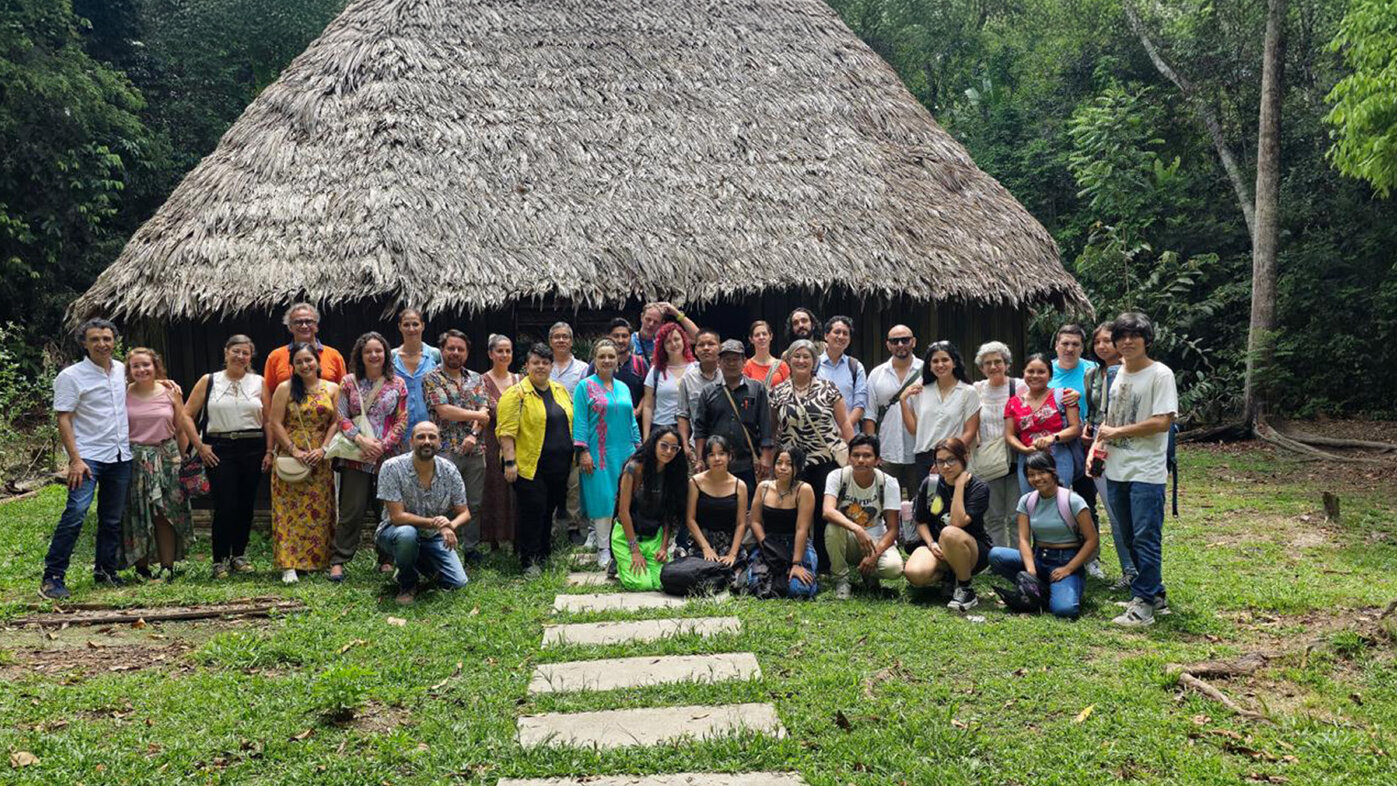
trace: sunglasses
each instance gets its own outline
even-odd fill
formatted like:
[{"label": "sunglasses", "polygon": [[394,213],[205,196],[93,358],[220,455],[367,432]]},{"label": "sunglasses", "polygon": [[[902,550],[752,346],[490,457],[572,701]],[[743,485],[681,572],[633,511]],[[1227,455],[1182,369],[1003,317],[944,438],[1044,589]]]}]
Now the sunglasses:
[{"label": "sunglasses", "polygon": [[887,339],[887,343],[893,345],[905,345],[910,343],[914,338],[910,336],[901,336],[899,337],[892,337]]}]

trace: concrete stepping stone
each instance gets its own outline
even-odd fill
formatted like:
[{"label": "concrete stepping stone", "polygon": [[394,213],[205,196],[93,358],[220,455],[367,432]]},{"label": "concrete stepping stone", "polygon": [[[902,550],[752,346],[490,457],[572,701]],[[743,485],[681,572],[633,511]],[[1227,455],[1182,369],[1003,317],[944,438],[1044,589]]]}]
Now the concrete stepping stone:
[{"label": "concrete stepping stone", "polygon": [[741,621],[736,617],[704,617],[700,618],[674,618],[653,620],[583,623],[544,626],[542,647],[558,646],[568,644],[589,645],[603,645],[633,642],[649,642],[675,636],[694,635],[706,637],[741,631]]},{"label": "concrete stepping stone", "polygon": [[521,717],[518,721],[518,735],[521,746],[528,748],[543,746],[612,748],[653,745],[681,739],[705,739],[726,736],[748,730],[783,738],[786,734],[774,706],[768,703],[746,703],[714,706],[697,705],[573,713],[557,713]]},{"label": "concrete stepping stone", "polygon": [[754,655],[750,653],[725,653],[719,654],[676,656],[646,656],[546,664],[537,666],[528,687],[529,694],[580,691],[600,691],[683,682],[706,683],[755,678],[760,678],[761,670]]},{"label": "concrete stepping stone", "polygon": [[660,592],[619,592],[600,594],[565,594],[556,596],[553,607],[555,612],[611,611],[615,610],[628,611],[663,608],[679,608],[688,604],[689,598],[668,595]]},{"label": "concrete stepping stone", "polygon": [[530,779],[501,779],[497,786],[806,786],[806,782],[796,773],[764,772],[727,774],[721,773],[690,773],[644,776],[616,776],[606,777],[586,776],[570,778]]},{"label": "concrete stepping stone", "polygon": [[589,572],[572,572],[567,575],[567,586],[604,586],[611,583],[608,579],[606,573],[601,571],[593,571]]}]

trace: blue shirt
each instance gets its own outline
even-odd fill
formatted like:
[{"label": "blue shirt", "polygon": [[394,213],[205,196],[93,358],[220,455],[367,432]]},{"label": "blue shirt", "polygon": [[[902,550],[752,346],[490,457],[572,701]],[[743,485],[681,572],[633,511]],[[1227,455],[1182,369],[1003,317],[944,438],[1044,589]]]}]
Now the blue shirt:
[{"label": "blue shirt", "polygon": [[429,412],[425,398],[423,383],[426,376],[438,367],[440,355],[439,351],[424,344],[421,358],[415,374],[410,374],[401,358],[399,349],[393,349],[393,363],[395,371],[405,382],[408,392],[408,400],[406,434],[410,435],[416,424],[429,418]]},{"label": "blue shirt", "polygon": [[1061,368],[1055,359],[1052,364],[1053,375],[1049,383],[1048,388],[1074,389],[1080,394],[1079,405],[1081,419],[1084,424],[1087,420],[1089,411],[1089,404],[1085,389],[1085,374],[1088,370],[1097,368],[1097,362],[1081,359],[1073,369],[1067,371]]},{"label": "blue shirt", "polygon": [[639,356],[649,363],[653,358],[655,346],[655,338],[646,339],[641,336],[639,332],[636,332],[631,335],[631,353]]},{"label": "blue shirt", "polygon": [[846,354],[841,355],[837,363],[830,360],[827,352],[820,355],[816,376],[831,382],[838,388],[844,399],[850,414],[855,409],[868,410],[868,386],[867,373],[860,364],[855,368],[857,361]]}]

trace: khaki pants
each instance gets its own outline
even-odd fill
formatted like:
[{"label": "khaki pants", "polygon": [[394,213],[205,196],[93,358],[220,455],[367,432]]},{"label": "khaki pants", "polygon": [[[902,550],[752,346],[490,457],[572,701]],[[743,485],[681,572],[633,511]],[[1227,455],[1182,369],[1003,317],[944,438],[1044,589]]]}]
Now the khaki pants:
[{"label": "khaki pants", "polygon": [[[352,560],[360,544],[362,524],[366,513],[371,509],[378,510],[379,504],[374,493],[376,486],[376,475],[344,467],[338,474],[339,483],[338,498],[338,519],[333,536],[331,565],[344,565]],[[380,552],[378,561],[383,562],[386,556]]]},{"label": "khaki pants", "polygon": [[481,509],[484,493],[486,466],[484,452],[466,455],[448,454],[448,457],[461,474],[465,486],[468,508],[470,512],[470,521],[457,532],[459,545],[462,551],[469,552],[477,549],[481,539]]},{"label": "khaki pants", "polygon": [[[824,538],[830,561],[831,576],[837,583],[849,581],[858,573],[857,566],[864,556],[857,537],[853,532],[832,523],[826,523]],[[903,560],[895,543],[880,555],[873,576],[885,583],[900,577],[903,572]],[[886,525],[880,524],[864,530],[875,542],[886,534]]]}]

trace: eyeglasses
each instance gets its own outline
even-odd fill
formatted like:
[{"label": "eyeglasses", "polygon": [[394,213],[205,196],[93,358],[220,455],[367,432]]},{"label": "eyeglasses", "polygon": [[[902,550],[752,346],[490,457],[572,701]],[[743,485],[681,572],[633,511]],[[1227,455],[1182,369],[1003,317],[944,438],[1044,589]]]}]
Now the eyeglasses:
[{"label": "eyeglasses", "polygon": [[887,343],[894,345],[902,345],[909,344],[914,338],[910,336],[899,336],[897,337],[891,337],[887,339]]},{"label": "eyeglasses", "polygon": [[670,453],[679,451],[680,447],[677,443],[671,443],[659,442],[656,446],[658,450]]},{"label": "eyeglasses", "polygon": [[300,319],[291,320],[293,325],[304,326],[317,325],[318,320],[310,318],[302,318]]},{"label": "eyeglasses", "polygon": [[953,457],[947,458],[938,458],[935,459],[935,464],[940,466],[947,467],[955,466],[960,463],[959,460]]}]

